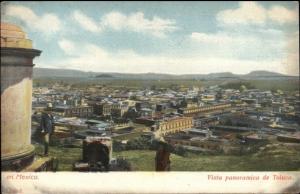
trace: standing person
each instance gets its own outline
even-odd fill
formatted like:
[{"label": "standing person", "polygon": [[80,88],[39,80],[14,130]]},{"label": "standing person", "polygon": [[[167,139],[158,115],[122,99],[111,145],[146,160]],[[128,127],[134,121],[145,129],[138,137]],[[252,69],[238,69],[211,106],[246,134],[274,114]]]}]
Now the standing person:
[{"label": "standing person", "polygon": [[46,110],[42,113],[41,122],[41,133],[43,137],[44,147],[44,155],[47,156],[48,156],[49,144],[50,139],[50,135],[53,133],[54,129],[54,119],[52,114],[51,113],[52,109],[52,105],[50,102],[47,106]]},{"label": "standing person", "polygon": [[168,145],[163,138],[160,138],[159,143],[158,149],[156,153],[155,161],[155,165],[156,171],[170,171],[170,151],[168,147],[169,147]]}]

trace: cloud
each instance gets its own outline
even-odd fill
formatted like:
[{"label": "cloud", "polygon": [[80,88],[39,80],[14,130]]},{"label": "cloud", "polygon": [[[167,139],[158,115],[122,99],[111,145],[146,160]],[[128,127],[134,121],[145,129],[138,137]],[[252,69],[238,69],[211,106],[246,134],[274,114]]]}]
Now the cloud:
[{"label": "cloud", "polygon": [[288,36],[288,38],[285,50],[286,50],[286,58],[283,62],[286,68],[285,69],[287,74],[297,74],[297,72],[299,76],[299,31]]},{"label": "cloud", "polygon": [[123,15],[122,13],[116,12],[110,12],[102,17],[102,25],[108,27],[109,27],[114,30],[120,30],[125,28],[126,26],[127,20],[127,16]]},{"label": "cloud", "polygon": [[61,49],[68,55],[73,55],[76,49],[76,48],[73,42],[66,39],[63,39],[59,41],[58,44]]},{"label": "cloud", "polygon": [[269,10],[268,11],[268,15],[271,20],[276,22],[280,24],[290,23],[295,22],[297,22],[298,18],[298,14],[297,11],[293,10],[290,10],[284,7],[280,6],[274,6]]},{"label": "cloud", "polygon": [[103,72],[143,73],[148,72],[158,73],[163,72],[178,74],[207,73],[225,71],[230,71],[234,73],[247,73],[254,70],[260,69],[264,69],[277,72],[285,72],[282,67],[281,60],[270,60],[266,59],[258,61],[252,60],[244,60],[227,57],[211,56],[209,57],[201,55],[197,53],[188,56],[180,55],[168,55],[164,54],[156,55],[141,55],[132,50],[120,50],[115,52],[111,52],[104,49],[97,45],[85,42],[71,42],[75,49],[74,55],[65,57],[54,64],[49,64],[48,61],[44,63],[45,62],[40,61],[39,66],[46,67],[67,67],[71,69],[76,69],[88,71]]},{"label": "cloud", "polygon": [[101,17],[99,22],[94,21],[92,18],[87,16],[78,10],[73,12],[72,16],[82,28],[91,32],[99,32],[103,30],[108,30],[121,31],[125,30],[126,31],[130,31],[148,34],[158,37],[162,38],[166,36],[166,33],[171,32],[177,29],[176,22],[172,20],[168,19],[163,19],[155,15],[152,19],[145,18],[144,13],[140,12],[132,13],[128,15],[118,12],[114,11],[104,15]]},{"label": "cloud", "polygon": [[234,9],[230,9],[222,11],[217,14],[217,21],[223,24],[233,25],[234,24],[256,24],[260,25],[264,24],[267,17],[266,10],[256,2],[240,2],[239,7],[240,8]]},{"label": "cloud", "polygon": [[195,32],[191,33],[188,39],[193,48],[193,52],[197,52],[203,56],[211,56],[228,58],[232,57],[238,59],[243,59],[260,60],[264,58],[280,58],[284,43],[285,43],[283,33],[279,31],[273,30],[258,30],[253,32],[245,30],[246,31],[239,31],[237,32],[228,28],[227,30],[222,30],[215,33],[211,33]]},{"label": "cloud", "polygon": [[280,46],[285,39],[284,34],[283,36],[283,31],[269,28],[269,29],[260,28],[254,30],[250,28],[239,28],[239,30],[228,28],[226,28],[214,33],[192,32],[189,36],[189,38],[192,42],[197,44],[200,43],[205,46],[210,46],[208,45],[223,47],[227,47],[231,45],[234,46],[238,46],[249,45],[247,46],[262,44],[266,44],[263,46],[267,46],[271,44],[273,46]]},{"label": "cloud", "polygon": [[24,6],[18,5],[8,5],[5,10],[5,14],[9,16],[17,18],[24,22],[29,29],[35,30],[42,33],[47,34],[55,33],[61,30],[62,24],[61,26],[61,22],[58,17],[54,14],[50,13],[46,13],[42,15],[38,15],[33,11],[29,8]]},{"label": "cloud", "polygon": [[[258,69],[263,69],[291,75],[298,75],[299,71],[299,31],[292,33],[288,33],[284,31],[269,29],[257,29],[253,32],[249,31],[246,33],[234,32],[228,29],[213,34],[209,34],[200,32],[192,32],[189,37],[191,45],[194,45],[193,52],[197,53],[198,52],[201,57],[214,58],[222,63],[221,60],[228,61],[232,60],[235,65],[235,61],[240,61],[240,65],[238,65],[232,70],[238,69],[242,71],[244,68],[251,69],[247,64],[251,64]],[[213,61],[211,67],[213,70]],[[266,61],[270,61],[269,65]],[[226,64],[223,68],[227,68]],[[262,63],[262,66],[257,65]],[[222,71],[224,71],[222,66]]]},{"label": "cloud", "polygon": [[100,32],[102,30],[100,25],[95,21],[91,18],[87,16],[80,11],[77,10],[72,13],[72,18],[84,29],[91,32]]},{"label": "cloud", "polygon": [[234,9],[229,9],[221,11],[217,14],[216,18],[220,25],[230,25],[228,26],[234,25],[265,25],[269,21],[282,25],[288,23],[296,22],[298,18],[298,10],[291,10],[279,5],[273,6],[269,9],[267,9],[260,5],[259,3],[251,1],[246,2],[240,2],[238,8]]},{"label": "cloud", "polygon": [[[297,75],[299,71],[299,31],[293,33],[281,27],[281,30],[270,28],[269,23],[278,25],[291,24],[295,24],[298,19],[296,9],[288,9],[282,6],[275,5],[267,9],[263,7],[257,2],[240,2],[238,8],[234,9],[229,9],[219,12],[216,16],[217,21],[221,24],[219,30],[214,33],[193,32],[189,35],[189,39],[194,46],[194,50],[203,56],[237,60],[248,61],[256,61],[258,64],[264,61],[272,61],[277,63],[277,68],[272,69],[268,64],[264,64],[264,66],[257,69],[267,69],[271,71],[278,71],[292,75]],[[237,68],[243,68],[242,65]],[[245,64],[243,61],[241,64]]]},{"label": "cloud", "polygon": [[225,34],[209,34],[197,32],[193,32],[190,36],[191,39],[198,42],[202,43],[215,44],[227,44],[233,42],[235,39]]},{"label": "cloud", "polygon": [[103,16],[101,22],[104,27],[110,28],[114,30],[125,30],[150,34],[157,37],[165,37],[167,32],[171,32],[177,29],[175,21],[167,19],[163,19],[159,17],[155,16],[151,19],[149,19],[145,18],[144,13],[140,12],[133,13],[129,15],[125,15],[119,12],[111,12]]}]

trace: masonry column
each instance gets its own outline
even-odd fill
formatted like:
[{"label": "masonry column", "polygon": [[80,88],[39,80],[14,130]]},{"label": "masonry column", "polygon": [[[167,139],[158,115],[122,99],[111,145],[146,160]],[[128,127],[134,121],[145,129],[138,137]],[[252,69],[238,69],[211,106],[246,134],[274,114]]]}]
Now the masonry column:
[{"label": "masonry column", "polygon": [[34,148],[31,144],[31,120],[32,98],[32,84],[33,58],[40,55],[41,51],[33,49],[31,40],[26,39],[26,35],[21,28],[15,25],[6,23],[1,23],[1,170],[21,170],[32,162],[34,155]]}]

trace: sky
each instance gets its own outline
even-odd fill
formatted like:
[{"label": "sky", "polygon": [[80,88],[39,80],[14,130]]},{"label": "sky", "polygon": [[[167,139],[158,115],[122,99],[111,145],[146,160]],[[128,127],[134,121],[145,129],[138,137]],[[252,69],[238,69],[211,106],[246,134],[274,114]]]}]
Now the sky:
[{"label": "sky", "polygon": [[42,55],[34,60],[36,67],[74,69],[85,71],[104,72],[140,73],[201,74],[224,72],[244,74],[257,70],[266,70],[291,75],[299,75],[299,5],[297,1],[281,2],[256,2],[252,1],[244,2],[231,1],[227,2],[211,2],[207,1],[199,2],[172,2],[168,1],[162,2],[78,2],[15,2],[1,2],[1,22],[8,22],[21,26],[33,43],[33,47],[42,51]]}]

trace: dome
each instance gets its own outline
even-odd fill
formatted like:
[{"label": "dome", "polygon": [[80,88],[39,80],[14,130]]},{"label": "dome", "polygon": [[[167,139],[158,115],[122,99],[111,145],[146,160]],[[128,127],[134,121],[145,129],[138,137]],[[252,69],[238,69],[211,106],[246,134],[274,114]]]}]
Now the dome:
[{"label": "dome", "polygon": [[12,24],[4,22],[1,22],[1,30],[17,31],[23,32],[23,31],[19,26]]},{"label": "dome", "polygon": [[1,21],[1,47],[23,48],[32,48],[32,41],[28,39],[26,39],[26,34],[19,26],[12,24],[6,23],[2,23]]}]

